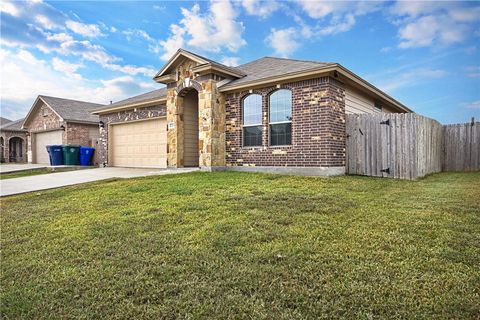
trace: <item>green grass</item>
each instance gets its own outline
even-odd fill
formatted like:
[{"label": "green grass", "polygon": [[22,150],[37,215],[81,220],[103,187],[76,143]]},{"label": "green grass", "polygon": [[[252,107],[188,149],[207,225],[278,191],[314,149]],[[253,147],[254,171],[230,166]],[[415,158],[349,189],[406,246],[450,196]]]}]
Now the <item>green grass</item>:
[{"label": "green grass", "polygon": [[1,200],[1,312],[4,319],[31,318],[199,319],[327,319],[338,318],[371,319],[442,319],[479,319],[480,308],[480,173],[446,173],[433,175],[415,182],[363,177],[314,178],[231,172],[225,173],[194,173],[102,182],[5,198]]},{"label": "green grass", "polygon": [[39,175],[47,174],[52,173],[63,172],[75,170],[76,169],[68,168],[57,168],[53,170],[52,169],[42,168],[38,168],[40,169],[35,169],[22,171],[14,172],[1,173],[0,176],[0,180],[5,179],[9,179],[23,177]]}]

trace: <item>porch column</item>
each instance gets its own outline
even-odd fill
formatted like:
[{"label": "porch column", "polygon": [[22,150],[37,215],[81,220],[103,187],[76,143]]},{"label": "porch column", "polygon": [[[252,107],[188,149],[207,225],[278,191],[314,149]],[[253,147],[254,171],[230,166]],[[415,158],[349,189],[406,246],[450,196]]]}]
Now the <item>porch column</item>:
[{"label": "porch column", "polygon": [[184,132],[183,119],[183,98],[178,96],[174,88],[172,88],[167,90],[167,100],[166,104],[167,110],[167,167],[183,167]]},{"label": "porch column", "polygon": [[216,86],[216,82],[212,80],[202,83],[203,90],[199,94],[198,104],[199,110],[199,141],[200,157],[199,162],[201,168],[214,169],[214,167],[221,167],[225,166],[225,107],[223,95],[219,93]]}]

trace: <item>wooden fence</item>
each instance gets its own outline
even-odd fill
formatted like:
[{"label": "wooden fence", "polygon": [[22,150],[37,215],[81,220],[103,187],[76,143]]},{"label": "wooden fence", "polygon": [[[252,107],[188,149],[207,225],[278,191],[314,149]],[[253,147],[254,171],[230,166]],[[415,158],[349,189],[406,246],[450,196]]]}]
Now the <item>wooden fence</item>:
[{"label": "wooden fence", "polygon": [[480,170],[480,122],[473,122],[464,124],[446,125],[444,128],[444,148],[443,171],[476,171]]},{"label": "wooden fence", "polygon": [[350,174],[407,179],[415,179],[431,173],[443,171],[468,171],[479,170],[480,144],[480,123],[443,126],[434,120],[415,114],[400,114],[378,113],[376,114],[348,114],[346,121],[347,138],[346,159],[347,157],[346,172]]}]

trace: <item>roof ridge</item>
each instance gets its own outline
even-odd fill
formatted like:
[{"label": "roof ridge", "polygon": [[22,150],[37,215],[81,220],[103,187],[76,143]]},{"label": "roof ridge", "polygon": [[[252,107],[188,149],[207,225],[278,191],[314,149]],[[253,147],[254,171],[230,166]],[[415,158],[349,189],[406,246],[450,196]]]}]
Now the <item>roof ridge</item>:
[{"label": "roof ridge", "polygon": [[332,64],[335,62],[328,62],[313,60],[295,59],[286,58],[270,56],[265,56],[262,58],[268,58],[280,60],[295,61],[302,62],[306,62],[322,64]]},{"label": "roof ridge", "polygon": [[102,105],[106,105],[100,103],[87,101],[81,100],[77,100],[69,98],[64,98],[51,96],[45,95],[38,95],[38,97],[47,98],[57,99],[61,100],[65,100],[77,102],[92,104]]}]

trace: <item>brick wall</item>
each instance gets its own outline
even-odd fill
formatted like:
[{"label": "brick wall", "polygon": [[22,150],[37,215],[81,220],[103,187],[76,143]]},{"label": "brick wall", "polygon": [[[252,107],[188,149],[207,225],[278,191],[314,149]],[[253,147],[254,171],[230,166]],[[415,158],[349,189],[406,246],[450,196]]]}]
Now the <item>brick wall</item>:
[{"label": "brick wall", "polygon": [[227,166],[284,166],[311,167],[332,167],[345,166],[345,145],[346,141],[345,126],[345,96],[343,85],[329,76],[284,84],[279,87],[292,90],[292,146],[269,146],[268,131],[268,95],[277,89],[276,85],[252,91],[262,95],[263,105],[263,147],[242,147],[242,117],[241,102],[242,98],[249,94],[249,90],[240,92],[226,94],[225,100],[226,114],[226,160]]},{"label": "brick wall", "polygon": [[[44,104],[40,102],[41,104],[34,112],[31,116],[30,120],[25,126],[31,134],[33,133],[50,130],[59,129],[63,123],[60,117],[52,111],[49,107]],[[31,154],[32,149],[31,136],[30,134],[28,146],[28,150]],[[66,143],[66,130],[62,136],[63,143]]]},{"label": "brick wall", "polygon": [[166,104],[161,105],[151,106],[142,108],[138,108],[116,112],[100,115],[100,119],[104,124],[104,128],[100,128],[100,135],[98,144],[97,148],[97,152],[98,160],[99,164],[108,164],[108,124],[120,123],[137,120],[153,118],[157,117],[166,116]]}]

